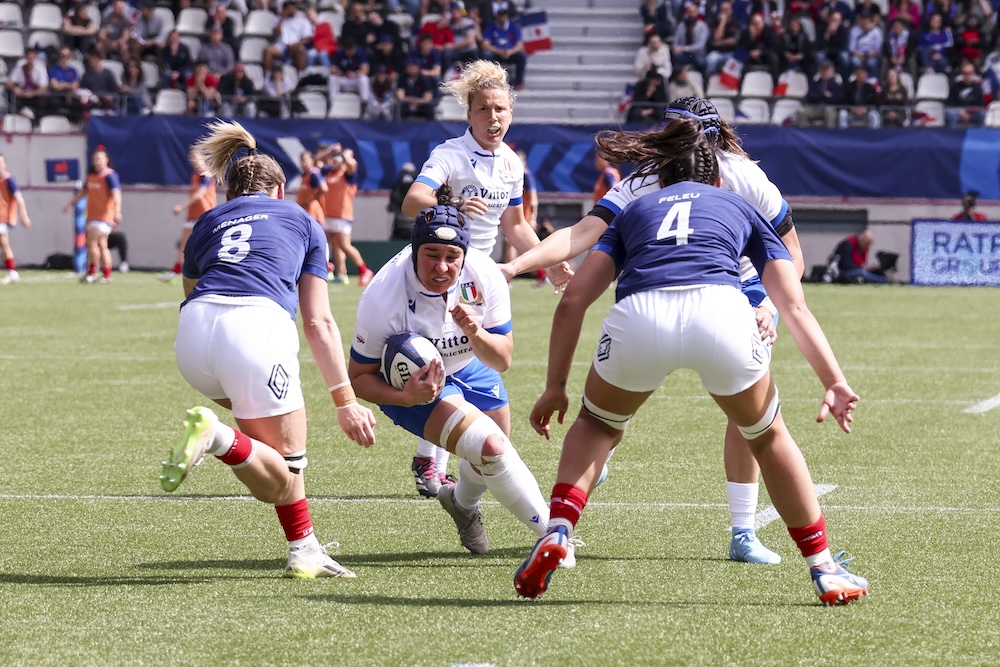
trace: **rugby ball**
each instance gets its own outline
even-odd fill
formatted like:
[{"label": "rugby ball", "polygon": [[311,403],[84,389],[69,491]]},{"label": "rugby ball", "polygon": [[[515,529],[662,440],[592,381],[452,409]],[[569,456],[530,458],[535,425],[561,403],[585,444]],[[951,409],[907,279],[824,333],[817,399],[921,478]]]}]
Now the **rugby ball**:
[{"label": "rugby ball", "polygon": [[382,351],[381,372],[385,381],[397,389],[402,390],[405,383],[422,368],[435,359],[443,364],[443,360],[438,349],[429,339],[412,332],[403,332],[391,336],[387,341]]}]

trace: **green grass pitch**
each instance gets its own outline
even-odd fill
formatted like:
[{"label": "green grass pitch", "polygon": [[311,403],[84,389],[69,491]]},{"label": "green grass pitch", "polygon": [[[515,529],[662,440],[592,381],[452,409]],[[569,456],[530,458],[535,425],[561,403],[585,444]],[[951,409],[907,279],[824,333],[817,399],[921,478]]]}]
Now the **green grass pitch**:
[{"label": "green grass pitch", "polygon": [[[365,451],[339,434],[332,403],[303,344],[303,379],[310,422],[308,489],[319,539],[342,544],[333,556],[359,574],[356,580],[294,581],[280,577],[287,549],[272,509],[251,499],[226,467],[210,459],[172,496],[158,489],[159,461],[179,436],[184,409],[205,401],[179,377],[172,350],[181,287],[161,284],[150,274],[117,275],[111,286],[81,285],[69,274],[24,271],[22,284],[0,288],[0,665],[719,665],[995,665],[1000,655],[999,596],[989,577],[1000,570],[1000,409],[966,412],[1000,393],[1000,291],[987,289],[807,285],[808,302],[823,325],[853,387],[861,396],[854,435],[814,421],[822,390],[782,326],[772,362],[785,416],[819,484],[833,544],[857,557],[852,567],[871,581],[871,596],[847,607],[822,608],[811,589],[807,571],[779,519],[761,529],[762,540],[785,558],[777,567],[730,563],[722,452],[723,418],[691,372],[677,372],[636,417],[581,522],[577,569],[555,573],[548,595],[535,603],[515,598],[511,577],[535,539],[489,496],[483,514],[493,552],[478,558],[463,551],[450,519],[435,502],[417,498],[409,468],[416,441],[379,414],[378,445]],[[555,296],[520,280],[514,285],[515,361],[506,378],[513,405],[513,440],[547,496],[555,475],[564,425],[548,443],[531,432],[526,416],[542,385]],[[613,298],[610,291],[590,314],[570,383],[577,401],[601,320]],[[331,285],[330,296],[345,342],[350,339],[360,288]]]}]

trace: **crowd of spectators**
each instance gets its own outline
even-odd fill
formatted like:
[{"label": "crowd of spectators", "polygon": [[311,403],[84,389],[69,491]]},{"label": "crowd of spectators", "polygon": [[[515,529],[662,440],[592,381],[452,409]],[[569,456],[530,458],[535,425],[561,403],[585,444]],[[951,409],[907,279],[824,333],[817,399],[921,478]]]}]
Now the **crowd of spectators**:
[{"label": "crowd of spectators", "polygon": [[942,74],[948,79],[946,90],[932,99],[943,100],[948,127],[982,126],[986,108],[1000,87],[1000,29],[996,23],[1000,0],[788,0],[780,4],[770,0],[641,0],[639,10],[644,26],[644,43],[637,48],[635,66],[638,79],[628,121],[658,118],[657,110],[680,95],[691,94],[691,87],[672,89],[672,77],[687,68],[681,79],[695,78],[694,94],[725,70],[739,76],[753,70],[768,71],[776,90],[790,71],[803,73],[810,84],[797,118],[787,120],[804,125],[891,127],[923,124],[930,119],[914,109],[914,83],[926,74]]},{"label": "crowd of spectators", "polygon": [[[55,40],[26,40],[25,56],[12,65],[5,79],[7,109],[32,117],[59,113],[78,123],[92,114],[155,113],[156,92],[168,89],[182,91],[188,114],[287,117],[307,110],[297,97],[305,90],[324,93],[331,107],[339,96],[349,93],[360,101],[358,116],[373,119],[433,119],[439,97],[438,83],[456,74],[459,65],[480,57],[496,60],[509,68],[512,84],[519,89],[524,85],[526,56],[517,18],[530,4],[530,0],[69,0],[60,4],[64,20]],[[28,2],[23,13],[27,17],[34,3]]]}]

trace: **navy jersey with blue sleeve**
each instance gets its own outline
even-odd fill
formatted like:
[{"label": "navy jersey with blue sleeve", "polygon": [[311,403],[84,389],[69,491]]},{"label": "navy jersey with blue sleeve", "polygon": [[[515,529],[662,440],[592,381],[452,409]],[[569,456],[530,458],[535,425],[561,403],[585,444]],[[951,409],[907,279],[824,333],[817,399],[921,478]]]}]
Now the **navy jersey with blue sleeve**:
[{"label": "navy jersey with blue sleeve", "polygon": [[619,272],[616,301],[634,293],[667,287],[718,284],[740,288],[739,258],[742,254],[749,257],[759,272],[770,259],[791,259],[786,247],[772,227],[755,208],[739,196],[712,186],[691,182],[682,182],[641,197],[628,204],[593,248],[610,254]]},{"label": "navy jersey with blue sleeve", "polygon": [[294,320],[298,305],[297,285],[303,272],[310,273],[326,279],[327,273],[327,254],[325,234],[297,203],[256,194],[239,197],[213,208],[199,218],[186,245],[183,276],[199,281],[185,302],[207,295],[242,297],[265,297],[282,306]]}]

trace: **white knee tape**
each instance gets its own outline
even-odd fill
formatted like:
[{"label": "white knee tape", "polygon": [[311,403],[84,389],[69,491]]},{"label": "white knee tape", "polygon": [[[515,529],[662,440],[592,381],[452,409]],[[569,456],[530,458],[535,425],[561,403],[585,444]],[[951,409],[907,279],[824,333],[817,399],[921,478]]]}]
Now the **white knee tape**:
[{"label": "white knee tape", "polygon": [[442,429],[438,445],[443,448],[447,448],[449,439],[456,426],[464,419],[466,415],[477,409],[469,403],[459,405],[458,407],[446,421]]},{"label": "white knee tape", "polygon": [[308,466],[308,460],[306,456],[306,451],[304,448],[303,450],[284,456],[284,458],[289,469],[293,474],[300,474]]},{"label": "white knee tape", "polygon": [[[475,421],[460,435],[456,444],[455,453],[462,458],[473,464],[485,475],[496,475],[505,468],[504,454],[510,449],[510,443],[500,428],[492,419],[484,415]],[[502,438],[504,445],[504,453],[498,456],[483,456],[483,448],[486,440],[490,435]]]},{"label": "white knee tape", "polygon": [[752,440],[762,435],[770,429],[780,409],[780,403],[777,390],[775,388],[775,392],[762,418],[756,424],[746,427],[738,426],[738,429],[747,440]]},{"label": "white knee tape", "polygon": [[585,394],[582,400],[584,409],[593,417],[598,420],[617,430],[625,430],[632,416],[633,415],[620,415],[597,407]]}]

